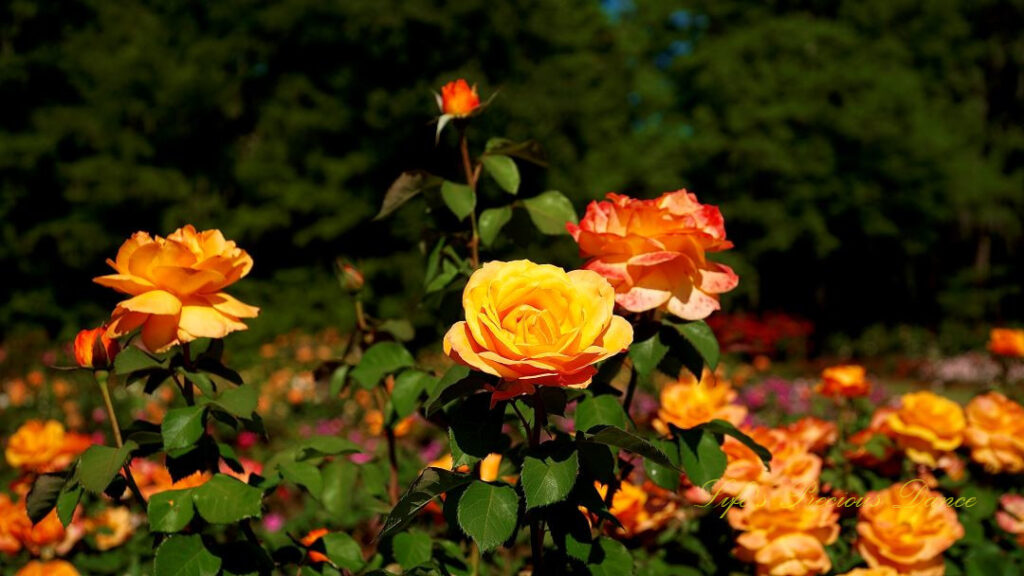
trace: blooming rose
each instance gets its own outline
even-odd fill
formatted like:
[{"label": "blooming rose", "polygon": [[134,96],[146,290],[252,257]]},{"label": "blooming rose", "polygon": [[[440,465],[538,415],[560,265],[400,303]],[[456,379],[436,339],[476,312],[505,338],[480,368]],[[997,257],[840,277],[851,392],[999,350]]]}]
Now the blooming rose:
[{"label": "blooming rose", "polygon": [[822,395],[835,398],[842,397],[859,397],[869,395],[871,388],[871,384],[866,378],[865,369],[858,365],[843,365],[826,368],[822,374],[822,380],[817,389]]},{"label": "blooming rose", "polygon": [[68,433],[60,422],[53,420],[44,421],[38,420],[28,420],[9,438],[5,451],[7,462],[13,467],[34,473],[47,473],[61,470],[68,466],[75,457],[91,445],[91,438],[80,434]]},{"label": "blooming rose", "polygon": [[492,402],[531,392],[538,386],[561,386],[586,387],[596,370],[592,365],[626,349],[632,341],[633,331],[628,321],[613,314],[615,292],[601,276],[591,271],[579,270],[567,273],[561,268],[521,260],[510,262],[489,262],[471,275],[463,294],[463,304],[466,320],[453,325],[444,338],[444,352],[457,362],[500,378],[502,382],[495,391]]},{"label": "blooming rose", "polygon": [[56,560],[42,561],[34,560],[19,570],[15,576],[79,576],[79,572],[68,562],[61,560]]},{"label": "blooming rose", "polygon": [[1016,494],[1007,494],[1001,497],[1000,501],[1002,509],[996,513],[996,519],[997,523],[1001,528],[1015,537],[1018,545],[1024,547],[1024,497]]},{"label": "blooming rose", "polygon": [[470,87],[465,79],[460,79],[447,83],[442,87],[439,105],[443,114],[461,118],[468,116],[480,106],[480,100],[476,90],[476,86]]},{"label": "blooming rose", "polygon": [[988,348],[993,354],[1012,357],[1024,357],[1024,330],[1018,329],[995,328],[990,331],[990,338],[988,344]]},{"label": "blooming rose", "polygon": [[77,335],[74,342],[74,355],[79,366],[86,368],[104,369],[109,368],[120,349],[119,344],[107,335],[105,327],[81,330]]},{"label": "blooming rose", "polygon": [[806,446],[811,452],[821,453],[836,442],[838,433],[837,424],[813,417],[805,417],[788,425],[786,430],[790,436]]},{"label": "blooming rose", "polygon": [[[56,510],[53,510],[39,522],[26,528],[20,535],[23,546],[34,555],[40,555],[44,549],[57,548],[63,548],[68,533],[57,515]],[[24,501],[20,506],[22,514],[27,517],[27,512]],[[76,533],[74,536],[76,540],[81,535]]]},{"label": "blooming rose", "polygon": [[705,371],[702,379],[699,383],[694,376],[688,372],[677,381],[666,386],[661,391],[658,415],[652,424],[660,433],[665,434],[669,431],[668,424],[687,429],[718,419],[725,420],[738,427],[746,417],[747,411],[745,407],[734,403],[737,394],[726,380],[717,380],[711,371]]},{"label": "blooming rose", "polygon": [[117,547],[123,544],[134,532],[135,522],[129,508],[123,507],[104,508],[97,516],[86,521],[86,529],[94,535],[97,550],[104,551]]},{"label": "blooming rose", "polygon": [[768,491],[758,501],[749,503],[744,508],[731,508],[728,513],[728,521],[733,528],[742,532],[736,539],[735,555],[743,561],[756,563],[758,575],[782,575],[799,576],[825,573],[831,570],[831,562],[824,547],[835,541],[839,533],[838,515],[833,505],[807,497],[804,492],[791,487],[780,487]]},{"label": "blooming rose", "polygon": [[964,536],[964,531],[953,508],[948,505],[941,494],[930,490],[920,480],[901,484],[895,484],[885,490],[868,493],[859,512],[857,550],[872,568],[887,566],[909,576],[941,576],[944,572],[943,552]]},{"label": "blooming rose", "polygon": [[889,416],[887,423],[896,441],[912,461],[935,468],[938,464],[937,458],[943,454],[954,450],[961,445],[966,424],[964,413],[960,406],[952,401],[927,390],[903,395],[899,408]]},{"label": "blooming rose", "polygon": [[965,431],[965,444],[971,448],[971,456],[977,462],[983,465],[988,472],[1017,474],[1024,471],[1024,407],[998,392],[991,392],[974,398],[966,407],[967,427]]},{"label": "blooming rose", "polygon": [[879,567],[877,568],[857,568],[840,576],[902,576],[897,571],[889,567]]},{"label": "blooming rose", "polygon": [[608,194],[607,201],[591,203],[579,225],[568,223],[567,229],[579,245],[581,257],[591,258],[584,267],[605,276],[616,290],[616,303],[632,313],[663,308],[681,318],[689,320],[703,319],[719,308],[718,295],[732,290],[738,283],[738,276],[727,266],[708,260],[707,254],[732,248],[732,243],[727,241],[722,215],[717,207],[700,204],[694,194],[681,189],[652,200],[640,200],[612,193]]},{"label": "blooming rose", "polygon": [[[671,493],[650,482],[645,482],[642,486],[623,481],[613,496],[609,512],[622,524],[621,530],[630,537],[646,532],[658,530],[665,526],[676,515],[678,508],[676,501]],[[597,482],[596,488],[603,500],[607,496],[607,487]]]},{"label": "blooming rose", "polygon": [[22,549],[21,537],[24,532],[31,529],[31,523],[26,513],[24,506],[13,500],[6,494],[0,492],[0,553],[11,555],[17,554]]},{"label": "blooming rose", "polygon": [[221,338],[232,332],[248,328],[240,319],[256,317],[260,309],[241,302],[222,291],[249,273],[253,264],[252,258],[232,241],[227,241],[219,230],[198,232],[190,225],[175,231],[165,238],[138,231],[120,247],[116,259],[106,261],[118,273],[95,278],[94,282],[132,296],[118,304],[112,314],[107,333],[111,337],[119,337],[141,327],[142,342],[149,351],[163,351],[176,344],[189,342],[198,338]]}]

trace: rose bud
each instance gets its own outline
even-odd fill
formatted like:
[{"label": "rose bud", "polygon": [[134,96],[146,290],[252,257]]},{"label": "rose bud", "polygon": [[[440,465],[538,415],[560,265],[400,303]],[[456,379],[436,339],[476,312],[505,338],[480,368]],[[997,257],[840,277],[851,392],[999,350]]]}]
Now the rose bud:
[{"label": "rose bud", "polygon": [[480,105],[480,100],[476,90],[476,86],[470,87],[464,79],[458,79],[443,86],[441,90],[440,104],[441,113],[458,118],[463,118],[468,116],[476,110]]},{"label": "rose bud", "polygon": [[361,291],[365,283],[365,279],[361,271],[353,265],[343,260],[338,260],[337,264],[339,279],[342,287],[345,291],[353,294]]},{"label": "rose bud", "polygon": [[82,368],[101,369],[106,369],[111,366],[115,357],[120,352],[120,347],[117,341],[110,338],[106,333],[106,327],[97,327],[99,328],[81,330],[76,336],[74,344],[74,354],[77,362]]}]

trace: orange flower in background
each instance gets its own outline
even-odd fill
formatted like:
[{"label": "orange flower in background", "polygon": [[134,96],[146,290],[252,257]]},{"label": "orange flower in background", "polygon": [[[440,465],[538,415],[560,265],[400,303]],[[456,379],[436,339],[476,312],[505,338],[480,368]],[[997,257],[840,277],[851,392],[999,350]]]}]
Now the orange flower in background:
[{"label": "orange flower in background", "polygon": [[805,417],[788,425],[786,430],[790,436],[808,447],[811,452],[821,453],[836,442],[838,434],[837,424],[812,417]]},{"label": "orange flower in background", "polygon": [[17,572],[15,576],[79,576],[79,572],[68,562],[61,560],[52,560],[48,561],[32,561]]},{"label": "orange flower in background", "polygon": [[877,568],[857,568],[840,576],[901,576],[899,572],[889,567],[879,567]]},{"label": "orange flower in background", "polygon": [[987,347],[992,354],[1011,357],[1024,357],[1024,330],[1018,329],[995,328],[990,331],[990,337]]},{"label": "orange flower in background", "polygon": [[833,505],[819,502],[806,496],[804,492],[790,487],[772,489],[756,502],[752,502],[743,508],[731,508],[728,513],[728,521],[733,528],[742,532],[736,539],[735,555],[741,560],[757,564],[757,575],[788,575],[797,576],[823,574],[831,570],[832,565],[824,546],[834,542],[839,534],[838,514]]},{"label": "orange flower in background", "polygon": [[666,435],[669,431],[668,423],[686,429],[718,419],[726,420],[736,426],[740,425],[747,416],[747,408],[734,403],[737,395],[729,383],[723,379],[716,379],[713,373],[706,369],[700,382],[688,372],[677,381],[662,388],[658,415],[652,424],[659,433]]},{"label": "orange flower in background", "polygon": [[460,78],[442,86],[439,102],[439,106],[443,114],[460,118],[468,116],[480,106],[480,100],[475,85],[470,87],[466,80]]},{"label": "orange flower in background", "polygon": [[971,448],[971,458],[984,466],[989,473],[1007,473],[1016,474],[1024,472],[1024,407],[998,392],[991,392],[974,398],[965,408],[967,424],[964,436],[966,445]]},{"label": "orange flower in background", "polygon": [[7,462],[13,467],[32,473],[44,473],[62,470],[66,467],[82,452],[92,444],[91,439],[86,436],[67,432],[60,422],[53,420],[28,420],[9,438],[5,451]]},{"label": "orange flower in background", "polygon": [[1024,547],[1024,497],[1016,494],[1006,494],[1000,498],[1001,509],[996,514],[996,519],[998,526],[1013,536],[1014,536],[1018,545]]},{"label": "orange flower in background", "polygon": [[898,444],[912,461],[935,468],[938,464],[938,457],[957,448],[962,444],[966,422],[963,410],[957,403],[928,391],[921,391],[904,395],[901,399],[900,407],[888,417],[887,423]]},{"label": "orange flower in background", "polygon": [[[31,525],[22,532],[21,539],[23,546],[34,555],[40,555],[44,549],[60,547],[66,541],[67,531],[59,519],[55,510],[53,510],[37,524]],[[27,512],[23,501],[19,506],[23,515],[27,518]],[[75,534],[75,541],[81,534]]]},{"label": "orange flower in background", "polygon": [[124,506],[118,507],[105,508],[97,516],[86,521],[86,530],[94,535],[97,550],[105,551],[120,546],[133,534],[135,527],[135,522],[130,510]]},{"label": "orange flower in background", "polygon": [[640,200],[610,192],[605,201],[591,203],[579,225],[568,223],[566,228],[579,245],[581,257],[590,258],[584,267],[606,277],[616,291],[616,302],[631,313],[663,308],[678,317],[689,320],[703,319],[720,308],[718,295],[731,290],[738,285],[738,276],[727,266],[708,260],[708,253],[723,251],[734,246],[727,239],[723,219],[718,207],[700,204],[694,194],[680,189],[652,200]]},{"label": "orange flower in background", "polygon": [[[610,512],[622,525],[621,531],[627,536],[632,537],[645,532],[660,530],[671,520],[677,516],[678,504],[671,493],[650,482],[645,482],[642,486],[623,481],[613,496]],[[595,487],[603,500],[607,494],[607,486],[596,482]]]},{"label": "orange flower in background", "polygon": [[[313,546],[326,535],[330,532],[325,528],[321,528],[319,529],[315,529],[306,534],[299,542],[308,549]],[[313,550],[308,550],[308,558],[311,563],[324,563],[329,561],[328,557],[319,551]]]},{"label": "orange flower in background", "polygon": [[744,430],[754,441],[768,449],[772,456],[770,471],[766,468],[756,453],[732,437],[726,437],[722,445],[727,458],[726,470],[712,490],[716,493],[737,498],[750,502],[756,502],[764,498],[764,494],[780,487],[801,491],[817,491],[823,460],[811,452],[812,445],[805,435],[798,435],[786,429],[758,427]]},{"label": "orange flower in background", "polygon": [[253,264],[251,257],[233,242],[226,240],[219,230],[198,232],[189,224],[164,238],[138,231],[120,247],[116,260],[106,260],[118,273],[94,278],[96,283],[113,288],[132,297],[119,303],[112,314],[107,333],[111,337],[119,337],[141,327],[141,340],[147,349],[154,352],[164,351],[174,345],[205,337],[221,338],[232,332],[248,329],[241,319],[256,317],[260,309],[241,302],[222,291],[249,273]]},{"label": "orange flower in background", "polygon": [[532,392],[539,386],[586,387],[597,369],[592,365],[623,351],[632,343],[633,328],[624,318],[614,315],[614,293],[610,285],[598,274],[584,270],[567,272],[557,267],[520,260],[509,262],[489,262],[472,274],[463,293],[463,304],[466,320],[453,325],[444,338],[444,352],[457,362],[500,378],[502,382],[494,391],[492,402]]},{"label": "orange flower in background", "polygon": [[31,529],[31,523],[22,504],[13,500],[6,494],[0,492],[0,552],[9,555],[17,554],[22,548],[21,535]]},{"label": "orange flower in background", "polygon": [[501,454],[495,453],[491,453],[480,462],[479,475],[480,479],[485,482],[492,482],[498,479],[500,467],[502,460]]},{"label": "orange flower in background", "polygon": [[835,398],[844,397],[849,398],[867,396],[871,390],[871,384],[866,378],[866,373],[864,367],[857,365],[842,365],[826,368],[822,374],[822,380],[816,390],[824,396]]},{"label": "orange flower in background", "polygon": [[81,330],[77,335],[74,342],[74,353],[76,361],[81,368],[107,369],[111,366],[115,357],[120,350],[119,344],[107,335],[105,327]]},{"label": "orange flower in background", "polygon": [[895,484],[884,490],[868,493],[860,509],[857,527],[858,539],[855,547],[871,568],[890,567],[903,574],[914,576],[941,576],[945,569],[943,553],[965,534],[953,508],[947,505],[942,494],[930,490],[919,480],[901,484]]}]

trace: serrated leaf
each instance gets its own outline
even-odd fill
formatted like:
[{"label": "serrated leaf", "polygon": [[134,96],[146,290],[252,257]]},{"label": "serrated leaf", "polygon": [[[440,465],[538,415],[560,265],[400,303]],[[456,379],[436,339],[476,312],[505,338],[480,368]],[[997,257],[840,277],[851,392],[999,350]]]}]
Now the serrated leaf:
[{"label": "serrated leaf", "polygon": [[566,226],[567,222],[579,222],[576,213],[571,201],[560,192],[556,191],[547,191],[535,197],[523,200],[523,204],[537,229],[544,234],[551,235],[567,234]]},{"label": "serrated leaf", "polygon": [[84,490],[78,482],[73,482],[73,486],[66,484],[63,490],[58,497],[56,504],[57,515],[62,524],[66,528],[71,524],[76,510],[80,501]]},{"label": "serrated leaf", "polygon": [[174,533],[182,531],[191,522],[195,512],[193,501],[193,489],[185,490],[170,490],[153,494],[148,500],[147,511],[150,529],[155,532]]},{"label": "serrated leaf", "polygon": [[544,506],[563,501],[568,495],[575,484],[579,466],[578,452],[574,451],[560,459],[550,456],[542,459],[531,456],[526,456],[522,467],[521,482],[528,509]]},{"label": "serrated leaf", "polygon": [[576,429],[586,432],[597,426],[606,425],[615,426],[621,428],[625,427],[628,419],[619,401],[614,395],[587,396],[577,404],[575,416]]},{"label": "serrated leaf", "polygon": [[[702,320],[678,323],[666,319],[665,324],[675,329],[695,350],[711,370],[716,370],[720,357],[720,351],[718,342],[711,328]],[[703,376],[699,373],[694,373],[698,380]]]},{"label": "serrated leaf", "polygon": [[460,498],[457,513],[458,522],[463,531],[473,539],[482,551],[490,550],[509,539],[512,535],[517,524],[519,500],[515,490],[511,486],[490,484],[476,481],[469,486]]},{"label": "serrated leaf", "polygon": [[491,246],[496,239],[500,231],[512,218],[512,206],[502,206],[504,207],[492,208],[483,211],[478,220],[479,237],[485,246]]},{"label": "serrated leaf", "polygon": [[714,434],[705,429],[699,427],[686,430],[673,429],[674,434],[680,455],[680,464],[690,480],[696,486],[710,490],[713,483],[719,479],[725,471],[727,463],[727,458]]},{"label": "serrated leaf", "polygon": [[676,468],[675,464],[659,449],[644,438],[617,427],[611,426],[602,426],[591,430],[591,433],[583,435],[583,440],[587,442],[607,445],[619,448],[637,454],[669,468]]},{"label": "serrated leaf", "polygon": [[404,204],[425,190],[440,184],[440,178],[423,171],[408,171],[402,173],[391,185],[385,195],[382,206],[374,220],[380,220],[388,216]]},{"label": "serrated leaf", "polygon": [[164,361],[150,355],[138,347],[130,346],[121,351],[115,356],[114,363],[114,370],[116,374],[121,375],[129,374],[133,372],[164,367]]},{"label": "serrated leaf", "polygon": [[476,196],[472,188],[469,185],[459,184],[446,180],[441,184],[441,196],[445,203],[455,216],[460,220],[464,220],[475,209],[476,201]]},{"label": "serrated leaf", "polygon": [[432,555],[432,540],[429,534],[418,530],[412,530],[395,535],[393,541],[392,548],[394,552],[395,559],[404,570],[408,570],[431,561]]},{"label": "serrated leaf", "polygon": [[259,391],[253,386],[246,386],[245,385],[226,390],[212,402],[221,407],[231,414],[241,418],[250,418],[257,408],[259,400]]},{"label": "serrated leaf", "polygon": [[206,549],[200,536],[196,535],[189,536],[174,536],[168,539],[157,549],[154,566],[154,576],[216,576],[221,569],[221,559],[214,555]]},{"label": "serrated leaf", "polygon": [[457,473],[438,468],[427,467],[413,483],[388,515],[378,538],[385,538],[395,533],[405,527],[427,503],[440,495],[465,485],[473,481],[472,476]]},{"label": "serrated leaf", "polygon": [[482,162],[484,167],[487,172],[503,190],[513,195],[517,194],[520,184],[520,175],[515,163],[510,157],[503,155],[493,155],[489,154],[482,157]]},{"label": "serrated leaf", "polygon": [[634,342],[629,348],[628,356],[632,359],[634,369],[640,376],[645,377],[649,376],[655,369],[668,352],[668,346],[661,342],[659,336],[656,332],[649,338],[639,342]]},{"label": "serrated leaf", "polygon": [[164,450],[169,452],[189,448],[196,444],[205,431],[205,406],[190,406],[169,410],[166,414],[161,424],[161,433],[163,440]]},{"label": "serrated leaf", "polygon": [[351,373],[351,377],[365,388],[370,388],[378,384],[386,374],[394,373],[403,368],[412,366],[415,360],[405,347],[395,342],[382,342],[373,345],[365,352],[359,364]]},{"label": "serrated leaf", "polygon": [[[647,477],[658,486],[674,492],[679,488],[680,482],[680,472],[676,469],[669,468],[658,464],[644,458],[644,467]],[[664,439],[653,439],[651,442],[667,456],[678,468],[679,464],[679,449],[674,440]]]},{"label": "serrated leaf", "polygon": [[391,394],[391,401],[398,418],[403,418],[413,413],[415,410],[421,395],[426,390],[433,387],[435,380],[430,374],[417,370],[404,370],[395,380],[395,384]]},{"label": "serrated leaf", "polygon": [[129,440],[121,449],[96,445],[91,446],[82,454],[78,470],[79,479],[83,487],[93,493],[99,494],[103,492],[119,472],[133,450],[137,449],[137,444]]},{"label": "serrated leaf", "polygon": [[207,482],[193,490],[193,499],[195,507],[202,518],[211,524],[230,524],[243,519],[261,516],[262,493],[259,489],[244,483],[232,477],[221,474],[216,474]]}]

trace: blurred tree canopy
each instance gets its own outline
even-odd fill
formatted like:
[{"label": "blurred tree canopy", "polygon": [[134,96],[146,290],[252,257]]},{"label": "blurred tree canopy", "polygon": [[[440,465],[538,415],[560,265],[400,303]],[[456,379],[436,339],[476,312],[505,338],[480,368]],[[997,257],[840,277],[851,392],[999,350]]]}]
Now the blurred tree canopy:
[{"label": "blurred tree canopy", "polygon": [[[561,189],[578,208],[612,190],[647,197],[686,186],[723,210],[736,251],[730,258],[743,280],[726,308],[780,309],[805,315],[829,329],[856,330],[876,321],[936,324],[946,319],[1004,321],[1024,318],[1020,299],[1024,188],[1024,4],[1019,0],[704,1],[286,0],[281,1],[11,0],[0,6],[0,247],[0,332],[41,325],[53,333],[102,322],[115,296],[90,284],[123,239],[138,229],[164,234],[185,223],[220,228],[255,256],[253,280],[238,284],[239,295],[264,307],[263,332],[347,322],[331,268],[341,254],[359,261],[376,287],[374,305],[382,315],[415,315],[406,295],[423,291],[416,267],[430,223],[409,206],[387,222],[370,222],[389,184],[403,169],[422,168],[456,179],[459,168],[447,137],[435,148],[431,118],[436,112],[430,91],[460,75],[477,84],[484,97],[501,90],[493,106],[472,129],[479,147],[485,134],[540,141],[551,161],[548,170],[522,166],[526,190]],[[514,223],[491,257],[523,252],[571,266],[579,264],[570,239],[539,243]]]}]

